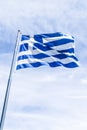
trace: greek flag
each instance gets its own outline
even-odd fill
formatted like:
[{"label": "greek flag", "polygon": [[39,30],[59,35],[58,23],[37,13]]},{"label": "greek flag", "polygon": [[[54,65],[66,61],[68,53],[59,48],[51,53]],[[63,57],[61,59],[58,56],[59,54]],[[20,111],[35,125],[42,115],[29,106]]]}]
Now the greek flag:
[{"label": "greek flag", "polygon": [[47,65],[51,67],[55,67],[62,66],[69,68],[73,68],[78,67],[78,60],[75,55],[74,52],[75,45],[74,40],[74,38],[72,36],[63,34],[59,32],[55,33],[43,34],[33,35],[35,36],[23,35],[21,36],[21,40],[19,44],[19,47],[17,57],[17,63],[16,67],[17,71],[19,69],[31,67],[39,67],[43,65]]}]

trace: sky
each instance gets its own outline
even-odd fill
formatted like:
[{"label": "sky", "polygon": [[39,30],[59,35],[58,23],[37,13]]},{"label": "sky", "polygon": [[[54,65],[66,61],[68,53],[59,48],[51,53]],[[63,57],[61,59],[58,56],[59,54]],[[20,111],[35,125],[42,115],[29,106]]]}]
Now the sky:
[{"label": "sky", "polygon": [[68,69],[63,67],[52,68],[44,66],[36,69],[29,69],[14,71],[12,81],[8,105],[6,115],[4,126],[4,130],[59,130],[87,130],[87,82],[87,49],[86,51],[87,45],[87,1],[85,0],[44,0],[27,0],[23,1],[19,0],[0,0],[0,116],[3,104],[6,87],[8,79],[14,48],[16,42],[17,34],[17,30],[21,30],[22,34],[33,35],[35,34],[46,33],[60,32],[74,36],[75,40],[75,54],[79,60],[80,66],[77,68],[72,69]]}]

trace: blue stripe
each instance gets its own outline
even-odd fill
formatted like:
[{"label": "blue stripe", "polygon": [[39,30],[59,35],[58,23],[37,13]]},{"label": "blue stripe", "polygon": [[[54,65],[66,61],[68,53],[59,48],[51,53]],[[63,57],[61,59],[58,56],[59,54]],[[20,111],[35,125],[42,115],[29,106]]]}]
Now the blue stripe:
[{"label": "blue stripe", "polygon": [[63,53],[74,53],[74,48],[70,48],[70,49],[63,50],[59,50],[58,52]]},{"label": "blue stripe", "polygon": [[16,69],[18,70],[19,69],[27,68],[31,66],[28,64],[20,64],[22,65],[17,65]]},{"label": "blue stripe", "polygon": [[39,67],[43,65],[47,65],[45,63],[37,62],[34,63],[26,64],[17,65],[16,69],[18,70],[19,69],[26,68],[31,67],[29,68],[35,67]]},{"label": "blue stripe", "polygon": [[[32,58],[33,59],[34,58],[39,59],[43,59],[51,56],[48,55],[43,53],[38,53],[40,54],[32,55],[23,55],[19,56],[17,60],[20,61],[18,60],[22,60]],[[55,55],[50,55],[52,56],[59,59],[71,58],[77,61],[79,60],[73,55],[70,56],[66,54],[57,54]]]},{"label": "blue stripe", "polygon": [[57,33],[52,33],[42,34],[42,36],[46,38],[47,37],[58,37],[63,36],[65,35],[60,32],[55,32]]},{"label": "blue stripe", "polygon": [[43,44],[34,43],[34,45],[33,49],[36,50],[34,49],[39,49],[43,51],[53,50],[51,49],[53,48],[48,47],[50,46],[45,45],[42,43]]},{"label": "blue stripe", "polygon": [[61,63],[59,62],[55,62],[57,61],[49,63],[49,66],[52,67],[57,67],[61,66]]},{"label": "blue stripe", "polygon": [[55,57],[59,59],[71,58],[77,61],[79,60],[73,55],[70,56],[66,54],[57,54],[52,56]]},{"label": "blue stripe", "polygon": [[74,62],[71,62],[62,66],[69,68],[74,68],[79,66]]},{"label": "blue stripe", "polygon": [[46,45],[50,47],[58,46],[62,45],[73,42],[74,44],[74,40],[73,39],[69,39],[63,38],[64,39],[56,40],[51,42],[43,43]]},{"label": "blue stripe", "polygon": [[20,61],[18,60],[22,60],[30,58],[42,59],[50,56],[47,55],[42,53],[40,53],[36,55],[23,55],[19,56],[17,60]]},{"label": "blue stripe", "polygon": [[47,65],[48,64],[51,68],[52,67],[56,67],[63,66],[69,68],[74,68],[79,66],[74,62],[71,62],[67,64],[63,64],[60,62],[55,62],[47,63],[47,64],[43,63],[39,62],[37,62],[28,64],[17,65],[17,69],[16,67],[17,71],[19,69],[26,68],[31,67],[29,68],[35,67],[39,67],[43,65]]},{"label": "blue stripe", "polygon": [[28,55],[23,55],[19,56],[17,60],[20,61],[18,60],[28,59],[29,58]]},{"label": "blue stripe", "polygon": [[40,34],[34,35],[34,38],[42,38],[40,37],[45,38],[50,37],[48,38],[55,37],[66,36],[68,35],[65,35],[60,32],[55,32],[57,33],[52,33],[44,34]]},{"label": "blue stripe", "polygon": [[46,63],[38,62],[34,62],[36,63],[29,63],[33,66],[31,67],[38,67],[44,65],[46,65]]},{"label": "blue stripe", "polygon": [[61,64],[57,62],[48,63],[46,64],[47,63],[36,62],[35,63],[25,64],[17,65],[16,69],[18,70],[19,69],[26,68],[31,67],[29,68],[36,67],[36,68],[44,65],[48,65],[47,64],[51,67],[56,67],[61,66]]},{"label": "blue stripe", "polygon": [[25,40],[29,40],[30,38],[30,36],[28,35],[22,35],[21,40],[21,41]]}]

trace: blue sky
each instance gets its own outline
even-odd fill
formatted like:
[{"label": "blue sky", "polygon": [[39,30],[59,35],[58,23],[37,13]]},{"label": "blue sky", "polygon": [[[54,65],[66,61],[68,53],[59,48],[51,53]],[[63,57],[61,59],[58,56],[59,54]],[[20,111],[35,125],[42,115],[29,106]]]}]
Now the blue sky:
[{"label": "blue sky", "polygon": [[16,42],[17,30],[20,29],[23,34],[27,34],[31,35],[39,33],[43,33],[60,32],[67,34],[73,35],[75,39],[76,46],[75,51],[76,55],[79,59],[80,67],[73,69],[67,69],[63,67],[54,68],[54,69],[47,67],[41,67],[37,69],[27,69],[14,72],[13,77],[10,94],[6,118],[4,126],[4,130],[29,130],[27,129],[36,130],[34,129],[41,130],[73,130],[87,130],[87,102],[86,104],[87,96],[87,54],[87,32],[86,34],[87,26],[87,0],[60,0],[62,1],[56,0],[27,0],[23,1],[19,0],[6,0],[0,1],[0,85],[0,114],[2,108],[5,91],[8,77],[15,43]]}]

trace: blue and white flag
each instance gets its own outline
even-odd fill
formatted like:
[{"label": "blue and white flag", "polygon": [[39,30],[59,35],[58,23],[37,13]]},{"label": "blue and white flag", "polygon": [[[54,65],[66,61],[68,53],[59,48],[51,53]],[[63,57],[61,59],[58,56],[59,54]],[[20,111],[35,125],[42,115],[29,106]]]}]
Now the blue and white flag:
[{"label": "blue and white flag", "polygon": [[69,35],[65,35],[61,33],[57,32],[58,33],[42,34],[35,35],[32,37],[28,35],[22,35],[21,40],[20,44],[19,42],[19,47],[17,57],[17,62],[16,69],[20,69],[30,67],[38,67],[44,65],[49,65],[50,67],[54,67],[63,66],[69,68],[73,68],[78,67],[78,60],[75,56],[74,51],[75,46],[74,39],[73,37]]}]

